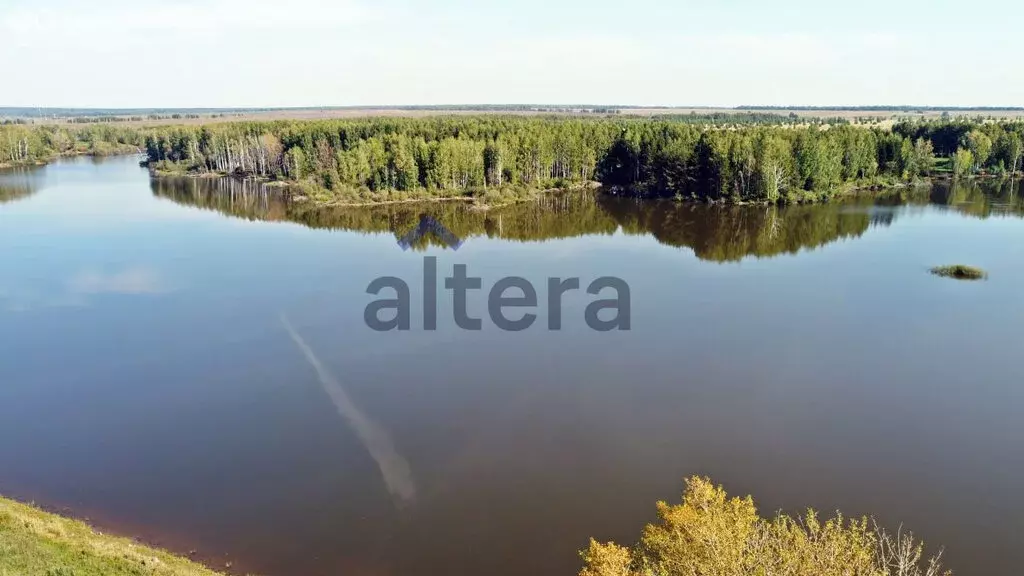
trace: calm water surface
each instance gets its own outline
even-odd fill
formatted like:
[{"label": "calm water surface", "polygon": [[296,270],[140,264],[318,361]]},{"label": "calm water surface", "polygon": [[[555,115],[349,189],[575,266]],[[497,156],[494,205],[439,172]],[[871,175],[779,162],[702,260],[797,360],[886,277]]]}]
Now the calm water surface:
[{"label": "calm water surface", "polygon": [[[574,574],[588,536],[631,542],[652,517],[655,499],[677,500],[684,475],[707,474],[736,494],[754,493],[762,512],[814,508],[875,515],[887,526],[910,526],[928,542],[945,545],[947,562],[960,574],[1019,575],[1024,529],[1024,201],[1013,187],[937,187],[872,201],[789,208],[684,206],[578,195],[555,196],[537,204],[479,212],[450,204],[322,211],[286,204],[251,184],[234,181],[151,181],[134,158],[67,161],[37,170],[0,172],[0,493],[53,506],[223,566],[266,574]],[[455,329],[449,293],[441,289],[437,332],[420,331],[421,268],[424,256],[437,256],[442,276],[460,262],[488,288],[504,275],[524,276],[540,289],[540,321],[522,333],[501,332],[487,318],[483,295],[470,298],[470,312],[485,319],[480,333]],[[579,277],[583,284],[606,274],[626,279],[632,291],[632,331],[597,334],[587,329],[582,312],[592,296],[570,292],[565,297],[562,332],[544,330],[546,277]],[[363,322],[367,283],[382,275],[403,277],[413,289],[412,332],[373,333]],[[407,251],[396,244],[427,213],[466,240],[457,252],[428,237]],[[962,262],[984,267],[992,274],[987,282],[965,283],[931,277],[929,266]]]}]

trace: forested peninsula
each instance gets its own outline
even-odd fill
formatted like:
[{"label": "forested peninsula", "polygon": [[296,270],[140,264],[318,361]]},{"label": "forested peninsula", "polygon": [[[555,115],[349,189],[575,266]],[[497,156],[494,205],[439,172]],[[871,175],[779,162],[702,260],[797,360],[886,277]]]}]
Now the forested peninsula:
[{"label": "forested peninsula", "polygon": [[6,164],[39,163],[67,153],[105,154],[141,150],[153,174],[228,175],[266,179],[295,186],[301,195],[322,203],[347,204],[449,198],[469,198],[500,202],[531,197],[542,190],[600,185],[615,194],[722,202],[807,202],[827,200],[859,189],[892,187],[932,177],[1012,177],[1018,175],[1024,150],[1024,122],[957,119],[900,122],[888,128],[833,121],[812,121],[771,114],[746,114],[731,118],[691,115],[663,118],[520,116],[505,115],[250,122],[149,127],[116,126],[0,125],[0,161]]}]

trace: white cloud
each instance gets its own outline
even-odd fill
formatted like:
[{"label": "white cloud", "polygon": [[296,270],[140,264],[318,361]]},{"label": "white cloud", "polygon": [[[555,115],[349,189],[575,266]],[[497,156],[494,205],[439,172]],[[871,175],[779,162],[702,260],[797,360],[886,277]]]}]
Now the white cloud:
[{"label": "white cloud", "polygon": [[40,308],[69,307],[80,307],[89,305],[89,297],[106,294],[125,295],[157,295],[171,292],[175,289],[159,271],[146,267],[140,266],[126,268],[117,272],[106,273],[93,270],[84,270],[74,275],[65,282],[63,289],[53,290],[30,284],[18,286],[0,286],[0,302],[8,312],[25,312]]}]

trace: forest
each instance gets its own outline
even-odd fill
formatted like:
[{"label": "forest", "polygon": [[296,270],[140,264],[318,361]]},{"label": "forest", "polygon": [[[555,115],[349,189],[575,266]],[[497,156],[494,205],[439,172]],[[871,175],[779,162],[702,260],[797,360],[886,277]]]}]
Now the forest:
[{"label": "forest", "polygon": [[57,125],[39,125],[11,123],[0,125],[0,168],[12,166],[43,164],[61,156],[83,155],[105,156],[109,155],[139,153],[146,139],[139,130],[128,126],[93,125],[82,127],[72,127]]},{"label": "forest", "polygon": [[0,125],[0,161],[6,164],[36,163],[72,153],[105,154],[144,150],[147,164],[155,174],[227,174],[270,179],[301,186],[303,194],[322,202],[357,203],[449,197],[472,197],[487,200],[515,199],[548,189],[581,187],[598,183],[614,194],[727,202],[801,202],[826,200],[860,188],[887,188],[935,176],[962,178],[1016,176],[1021,169],[1023,122],[956,119],[905,121],[888,128],[857,126],[840,121],[809,121],[768,114],[688,116],[663,118],[520,116],[448,116],[330,120],[239,122],[191,126],[132,127],[107,124],[76,127],[49,125]]}]

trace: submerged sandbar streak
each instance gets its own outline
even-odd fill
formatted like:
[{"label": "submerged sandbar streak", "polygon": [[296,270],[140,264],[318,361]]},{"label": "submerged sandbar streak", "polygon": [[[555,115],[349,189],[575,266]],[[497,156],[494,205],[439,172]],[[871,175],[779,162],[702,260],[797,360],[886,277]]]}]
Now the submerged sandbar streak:
[{"label": "submerged sandbar streak", "polygon": [[339,413],[350,426],[372,457],[377,463],[389,492],[401,502],[409,502],[413,500],[416,490],[409,464],[397,451],[386,430],[372,420],[357,407],[339,382],[320,362],[312,350],[290,324],[286,316],[282,314],[280,320],[292,339],[313,367],[324,390],[329,396]]}]

